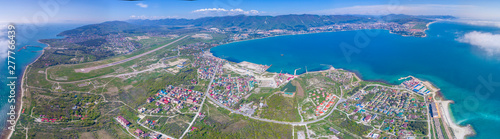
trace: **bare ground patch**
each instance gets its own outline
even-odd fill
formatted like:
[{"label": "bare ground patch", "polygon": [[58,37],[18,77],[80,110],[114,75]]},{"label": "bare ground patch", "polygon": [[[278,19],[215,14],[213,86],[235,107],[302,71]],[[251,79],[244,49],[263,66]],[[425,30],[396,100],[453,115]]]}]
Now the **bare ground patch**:
[{"label": "bare ground patch", "polygon": [[113,139],[115,138],[111,136],[107,131],[103,130],[99,130],[98,132],[97,130],[98,138],[99,139]]},{"label": "bare ground patch", "polygon": [[97,139],[93,136],[92,132],[84,132],[80,134],[80,138],[87,139]]},{"label": "bare ground patch", "polygon": [[134,87],[132,85],[128,85],[124,87],[124,90],[128,90]]},{"label": "bare ground patch", "polygon": [[296,86],[297,90],[296,88],[297,94],[299,97],[304,97],[304,91],[302,87],[299,82],[295,81],[297,80],[292,80],[292,85]]},{"label": "bare ground patch", "polygon": [[110,96],[116,96],[118,94],[119,90],[117,87],[113,86],[114,87],[108,87],[106,92],[103,93]]}]

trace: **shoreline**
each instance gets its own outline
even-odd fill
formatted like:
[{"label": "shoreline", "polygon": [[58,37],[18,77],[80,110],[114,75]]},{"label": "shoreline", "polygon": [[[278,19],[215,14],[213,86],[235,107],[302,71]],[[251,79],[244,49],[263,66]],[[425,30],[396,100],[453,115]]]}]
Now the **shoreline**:
[{"label": "shoreline", "polygon": [[[20,117],[22,108],[23,106],[23,102],[22,98],[24,95],[25,88],[24,87],[24,82],[26,75],[27,72],[33,63],[34,63],[39,60],[38,59],[44,55],[45,49],[46,48],[51,46],[49,44],[41,43],[47,45],[47,47],[44,47],[41,54],[33,61],[24,68],[23,73],[21,77],[21,82],[20,89],[21,95],[16,95],[16,101],[21,103],[16,103],[15,105],[17,112],[17,116],[15,125],[17,125],[17,123]],[[8,123],[2,128],[4,129],[2,132],[2,139],[10,139],[14,132],[14,130],[8,130],[8,124],[10,123]],[[38,42],[42,43],[39,41],[38,41]],[[15,126],[14,127],[15,129]]]},{"label": "shoreline", "polygon": [[426,29],[424,29],[424,32],[428,30],[429,30],[429,26],[434,23],[438,22],[438,20],[434,21],[433,21],[426,24]]},{"label": "shoreline", "polygon": [[[454,122],[450,107],[450,103],[453,103],[453,100],[449,100],[445,99],[444,94],[441,93],[441,88],[429,81],[420,79],[424,84],[431,86],[434,93],[433,95],[438,95],[443,99],[437,102],[444,107],[445,107],[442,112],[446,118],[443,118],[444,121],[446,121],[447,125],[452,131],[455,138],[462,139],[467,137],[476,135],[476,132],[470,124],[466,126],[461,126]],[[339,70],[344,70],[355,74],[361,81],[376,82],[383,83],[391,85],[398,85],[387,81],[381,80],[363,80],[361,74],[361,73],[354,71],[346,69],[339,68]],[[308,73],[321,72],[329,71],[336,68],[330,65],[331,67],[327,69],[315,70],[297,74],[297,76]],[[263,39],[273,37],[284,36],[288,35],[277,35],[268,37],[252,39],[235,41],[218,45],[220,46],[226,44],[252,40]],[[211,52],[211,48],[208,51],[212,56],[226,60],[232,62],[239,63],[241,62],[234,61],[224,58],[218,56],[214,56]],[[426,24],[427,29],[423,30],[425,31],[429,30],[429,26],[434,23],[439,21],[434,21]],[[301,34],[288,34],[291,35],[297,35],[314,34],[312,33],[305,33]],[[276,74],[278,72],[270,72],[266,70],[265,72]],[[330,33],[328,32],[315,32],[318,33]],[[427,37],[427,32],[425,36],[422,37]],[[248,62],[251,63],[256,64],[258,63]],[[338,32],[336,31],[329,31],[332,32]],[[414,78],[412,75],[408,75]],[[353,29],[349,31],[354,31]],[[260,65],[262,64],[257,64]]]},{"label": "shoreline", "polygon": [[[440,91],[441,89],[430,81],[417,78],[418,80],[422,81],[424,84],[431,85],[431,89],[435,91],[433,95],[441,95],[442,100],[436,101],[440,106],[444,107],[441,112],[445,117],[442,120],[446,121],[448,127],[452,130],[453,134],[454,137],[458,139],[464,139],[467,137],[476,135],[476,133],[473,127],[469,124],[465,126],[458,125],[458,124],[454,122],[453,115],[451,112],[450,105],[452,103],[454,103],[454,101],[445,99],[443,95]],[[359,79],[360,81],[375,82],[383,83],[391,85],[396,85],[398,84],[393,84],[385,81],[371,80],[365,80],[361,78],[363,77],[359,75],[360,73],[340,68],[334,68],[332,65],[329,69],[312,71],[310,72],[306,72],[296,75],[298,76],[309,73],[315,73],[326,72],[330,70],[343,70],[349,72],[354,73],[355,77]],[[268,72],[270,73],[277,74],[276,72]],[[414,76],[410,75],[409,74],[410,77],[415,78]],[[257,63],[252,63],[255,64]],[[269,71],[264,71],[267,72]]]},{"label": "shoreline", "polygon": [[[16,95],[16,101],[21,103],[18,103],[15,104],[17,116],[16,119],[16,126],[20,117],[22,108],[23,108],[23,99],[22,101],[23,96],[25,96],[24,92],[25,90],[24,85],[24,81],[26,77],[27,72],[33,63],[38,62],[39,58],[43,56],[46,48],[50,48],[50,44],[43,43],[38,40],[38,42],[47,45],[47,47],[43,47],[42,53],[33,61],[29,64],[25,66],[23,71],[22,72],[20,89],[21,95]],[[240,40],[235,41],[221,44],[221,45],[238,42],[255,40],[260,39],[264,39],[274,37],[286,36],[297,35],[305,35],[312,34],[325,33],[340,32],[347,31],[368,30],[373,30],[371,29],[356,29],[354,30],[349,30],[333,31],[313,32],[305,33],[289,34],[277,35],[259,38]],[[5,122],[7,123],[4,127],[2,133],[2,137],[0,138],[11,138],[14,132],[14,130],[8,130],[8,127],[7,129],[9,123]],[[357,77],[363,81],[377,82],[384,83],[391,85],[393,85],[393,84],[385,81],[379,80],[363,80],[359,73],[344,69],[339,69],[354,73]],[[331,70],[333,67],[332,68],[320,70],[314,70],[310,72],[321,72]],[[427,31],[429,25],[438,21],[434,21],[427,24]],[[308,72],[303,72],[305,73],[297,74],[300,75],[305,74]],[[389,30],[388,29],[389,33],[394,34]],[[427,37],[427,32],[426,34],[424,37]],[[385,30],[387,29],[379,29],[381,30]],[[275,72],[269,72],[272,73],[277,73]],[[230,61],[231,60],[225,59],[226,60]],[[211,53],[209,48],[209,52]],[[456,123],[451,122],[454,124]],[[401,34],[396,34],[399,35]],[[216,57],[218,56],[213,56]],[[225,58],[220,58],[223,59]],[[251,63],[253,62],[248,62]],[[267,72],[269,71],[264,71]]]},{"label": "shoreline", "polygon": [[465,126],[461,126],[454,122],[453,118],[453,114],[451,113],[450,106],[451,103],[453,103],[455,102],[451,100],[447,100],[444,99],[436,102],[443,108],[441,113],[445,116],[442,120],[446,122],[448,127],[452,130],[454,136],[458,139],[464,139],[467,137],[473,136],[477,134],[476,133],[472,126],[472,125],[469,124]]},{"label": "shoreline", "polygon": [[[451,112],[450,105],[452,103],[454,103],[454,101],[445,99],[441,92],[439,91],[441,90],[438,86],[427,80],[423,80],[415,77],[411,75],[408,76],[414,78],[415,78],[421,81],[428,86],[430,86],[434,93],[433,95],[441,95],[441,100],[437,101],[436,102],[444,109],[440,109],[442,114],[444,115],[442,121],[446,122],[447,127],[449,127],[452,131],[454,137],[458,139],[464,139],[468,137],[476,135],[476,133],[473,127],[469,124],[465,126],[458,125],[458,124],[454,122],[453,115]],[[384,81],[380,81],[374,80],[376,81],[368,80],[363,80],[361,75],[360,77],[360,73],[340,68],[335,68],[332,66],[328,69],[320,70],[316,70],[308,72],[306,72],[296,75],[298,76],[309,73],[317,73],[326,72],[330,70],[343,70],[349,72],[354,73],[355,78],[358,78],[360,81],[375,82],[383,83],[391,85],[398,85]],[[278,73],[274,72],[264,71],[272,74],[276,74]],[[246,61],[246,62],[251,63],[253,62],[250,62]],[[225,59],[226,60],[230,61],[231,60]],[[252,64],[256,64],[258,63],[254,63]]]},{"label": "shoreline", "polygon": [[[290,34],[282,34],[265,37],[257,38],[250,39],[238,40],[231,42],[227,42],[219,45],[219,46],[222,45],[231,43],[247,41],[254,40],[270,38],[275,37],[285,36],[300,35],[314,34],[323,33],[341,32],[348,31],[368,30],[384,30],[389,31],[390,34],[394,34],[402,36],[407,37],[417,37],[419,36],[403,35],[395,33],[394,33],[390,30],[384,29],[355,29],[353,30],[349,30],[331,31],[313,32],[304,33]],[[427,28],[422,31],[424,31],[425,35],[421,37],[427,37],[427,33],[425,33],[426,30],[429,30],[429,25],[430,25],[434,23],[438,22],[438,20],[427,23],[426,26]]]}]

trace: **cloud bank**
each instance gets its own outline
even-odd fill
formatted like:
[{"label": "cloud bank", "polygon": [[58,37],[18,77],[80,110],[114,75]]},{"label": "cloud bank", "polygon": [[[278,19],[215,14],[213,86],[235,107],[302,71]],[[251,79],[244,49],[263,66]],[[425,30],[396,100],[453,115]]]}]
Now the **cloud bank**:
[{"label": "cloud bank", "polygon": [[477,21],[473,20],[465,20],[463,21],[459,21],[461,22],[472,25],[482,26],[486,26],[499,27],[500,29],[500,21],[492,21],[476,20]]},{"label": "cloud bank", "polygon": [[148,6],[148,5],[141,2],[139,3],[136,4],[136,5],[142,8],[147,8]]},{"label": "cloud bank", "polygon": [[193,13],[212,16],[216,15],[220,16],[233,15],[245,14],[246,15],[256,15],[262,13],[262,12],[256,10],[252,10],[246,11],[242,9],[229,9],[229,10],[222,8],[206,8],[204,9],[200,9],[192,11],[192,13]]},{"label": "cloud bank", "polygon": [[472,45],[482,49],[486,51],[489,55],[493,55],[500,54],[500,34],[485,33],[481,32],[473,31],[474,32],[465,33],[463,37],[459,38],[458,39],[459,42],[468,43]]},{"label": "cloud bank", "polygon": [[6,35],[7,33],[7,25],[2,25],[4,24],[0,25],[1,29],[0,30],[0,59],[2,59],[2,60],[6,58],[8,54],[8,39]]}]

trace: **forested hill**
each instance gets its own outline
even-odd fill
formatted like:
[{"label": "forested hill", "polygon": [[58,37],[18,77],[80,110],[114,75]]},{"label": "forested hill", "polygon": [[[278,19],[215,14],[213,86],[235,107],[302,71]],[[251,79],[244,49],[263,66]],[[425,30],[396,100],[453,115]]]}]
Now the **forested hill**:
[{"label": "forested hill", "polygon": [[86,25],[75,29],[64,31],[57,35],[62,36],[67,36],[86,35],[103,35],[113,33],[118,33],[123,31],[126,30],[134,29],[139,27],[139,25],[132,24],[122,21],[110,21],[106,22],[102,22],[104,23]]},{"label": "forested hill", "polygon": [[[118,33],[122,32],[127,33],[137,33],[155,31],[173,31],[177,29],[186,29],[183,27],[206,28],[212,28],[210,27],[221,28],[236,27],[244,29],[257,29],[266,30],[273,29],[302,30],[306,30],[310,27],[316,27],[335,24],[346,23],[359,23],[382,22],[393,22],[401,24],[412,22],[429,22],[438,19],[452,19],[455,17],[449,16],[428,16],[396,15],[395,14],[380,16],[354,15],[311,15],[305,14],[303,15],[290,15],[268,16],[249,16],[243,15],[215,17],[207,17],[195,19],[171,19],[149,20],[138,20],[118,21],[113,21],[83,26],[72,30],[65,31],[59,34],[63,36],[74,36],[91,34],[100,35],[105,35],[111,33]],[[185,26],[180,28],[171,26]]]},{"label": "forested hill", "polygon": [[207,17],[190,20],[182,19],[172,19],[150,20],[132,20],[129,22],[133,23],[147,25],[190,25],[202,27],[214,27],[219,28],[234,27],[254,29],[281,29],[298,30],[303,29],[309,27],[314,27],[328,25],[338,23],[347,23],[370,22],[374,22],[377,20],[364,17],[357,16],[343,15],[330,15],[326,16],[318,15],[291,15],[269,16],[252,16],[238,15],[236,16],[212,17]]}]

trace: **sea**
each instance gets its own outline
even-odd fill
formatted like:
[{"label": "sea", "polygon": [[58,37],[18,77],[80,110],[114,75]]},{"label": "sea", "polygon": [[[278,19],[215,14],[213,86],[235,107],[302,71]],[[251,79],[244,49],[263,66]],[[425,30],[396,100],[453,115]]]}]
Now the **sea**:
[{"label": "sea", "polygon": [[[16,35],[15,39],[16,41],[16,48],[13,55],[15,58],[14,62],[16,67],[15,69],[16,71],[14,76],[17,76],[17,83],[18,83],[16,87],[17,97],[21,95],[20,88],[21,79],[26,66],[31,63],[35,61],[42,53],[43,48],[48,46],[37,41],[41,39],[59,38],[63,38],[57,36],[60,32],[78,27],[84,24],[76,24],[72,23],[70,24],[54,23],[52,24],[13,24],[15,28],[14,30]],[[11,80],[6,78],[12,76],[8,73],[7,62],[7,52],[8,48],[7,28],[6,24],[1,26],[0,33],[0,63],[2,63],[0,66],[0,111],[0,127],[4,127],[6,123],[5,122],[8,118],[7,114],[9,111],[12,103],[8,103],[8,98],[10,94],[10,89],[7,85]],[[20,49],[25,46],[27,46],[26,49]],[[2,129],[6,130],[5,128]]]},{"label": "sea", "polygon": [[459,22],[447,21],[442,21],[430,24],[426,37],[415,37],[393,34],[386,30],[364,30],[320,33],[280,36],[235,42],[212,48],[211,52],[216,56],[234,62],[240,62],[245,61],[259,64],[272,65],[268,70],[270,72],[294,74],[294,70],[298,68],[297,75],[309,71],[327,70],[331,66],[351,71],[357,73],[363,80],[378,81],[394,84],[400,84],[399,78],[411,75],[431,82],[440,89],[441,94],[444,98],[455,101],[450,106],[453,121],[460,125],[472,125],[477,135],[468,138],[481,139],[498,138],[498,134],[500,122],[500,85],[500,58],[498,45],[488,43],[499,43],[494,38],[499,38],[500,28],[487,26],[477,26]]}]

